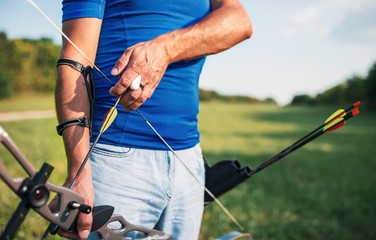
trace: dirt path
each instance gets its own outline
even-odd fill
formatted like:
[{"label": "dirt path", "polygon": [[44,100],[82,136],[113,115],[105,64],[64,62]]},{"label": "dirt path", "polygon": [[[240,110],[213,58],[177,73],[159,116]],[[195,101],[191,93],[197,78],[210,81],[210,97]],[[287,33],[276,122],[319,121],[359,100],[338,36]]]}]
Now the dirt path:
[{"label": "dirt path", "polygon": [[37,119],[48,118],[52,118],[56,117],[56,115],[55,110],[38,110],[34,111],[28,111],[8,112],[0,112],[0,122],[5,122],[21,120],[30,119]]}]

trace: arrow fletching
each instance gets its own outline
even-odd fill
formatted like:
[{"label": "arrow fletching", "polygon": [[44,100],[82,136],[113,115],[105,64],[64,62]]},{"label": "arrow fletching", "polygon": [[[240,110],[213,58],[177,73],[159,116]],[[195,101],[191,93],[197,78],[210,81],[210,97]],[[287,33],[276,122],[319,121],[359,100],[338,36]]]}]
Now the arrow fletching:
[{"label": "arrow fletching", "polygon": [[324,127],[323,130],[325,132],[329,132],[337,129],[343,126],[346,122],[346,120],[350,118],[359,114],[359,109],[357,108],[353,109],[352,108],[351,112],[347,113],[343,117],[337,118],[329,124]]},{"label": "arrow fletching", "polygon": [[343,126],[346,122],[344,119],[345,118],[338,118],[336,119],[329,124],[324,127],[323,130],[324,132],[328,132],[333,131]]},{"label": "arrow fletching", "polygon": [[341,109],[338,110],[331,115],[325,122],[325,123],[329,123],[335,120],[335,119],[343,117],[345,114],[346,116],[346,114],[345,110]]},{"label": "arrow fletching", "polygon": [[110,125],[112,124],[116,117],[118,112],[116,108],[117,107],[112,107],[107,113],[103,122],[102,123],[100,130],[100,133],[102,133],[107,130]]},{"label": "arrow fletching", "polygon": [[119,103],[120,100],[123,95],[122,93],[121,95],[119,95],[114,105],[111,109],[109,109],[103,121],[100,129],[99,134],[100,135],[105,131],[106,131],[111,124],[112,124],[116,117],[118,112],[116,108]]}]

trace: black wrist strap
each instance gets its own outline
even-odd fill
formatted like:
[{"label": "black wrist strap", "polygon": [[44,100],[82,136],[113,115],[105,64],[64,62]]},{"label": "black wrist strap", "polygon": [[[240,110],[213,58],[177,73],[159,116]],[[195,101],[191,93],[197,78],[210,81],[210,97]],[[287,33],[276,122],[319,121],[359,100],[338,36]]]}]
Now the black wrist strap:
[{"label": "black wrist strap", "polygon": [[82,73],[85,69],[85,67],[79,62],[69,59],[61,58],[63,59],[58,59],[57,63],[57,67],[61,65],[67,65],[78,71]]},{"label": "black wrist strap", "polygon": [[92,133],[92,123],[94,108],[95,93],[94,88],[94,84],[92,72],[92,68],[90,66],[84,67],[84,65],[79,62],[70,59],[62,58],[57,60],[57,67],[61,65],[67,65],[80,72],[81,72],[85,80],[85,83],[90,104],[90,118],[85,117],[69,119],[62,122],[57,126],[57,131],[60,136],[62,135],[62,132],[65,128],[76,125],[84,127],[89,127],[90,131],[90,137]]},{"label": "black wrist strap", "polygon": [[84,117],[80,117],[82,118],[75,118],[66,120],[62,122],[56,127],[58,135],[62,136],[62,133],[64,129],[69,127],[72,126],[77,125],[83,127],[90,127],[90,123],[88,118]]}]

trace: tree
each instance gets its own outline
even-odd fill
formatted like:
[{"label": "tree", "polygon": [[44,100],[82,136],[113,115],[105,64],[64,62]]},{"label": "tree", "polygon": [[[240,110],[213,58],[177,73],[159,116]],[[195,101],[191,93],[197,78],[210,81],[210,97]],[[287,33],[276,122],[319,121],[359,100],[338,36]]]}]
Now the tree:
[{"label": "tree", "polygon": [[294,96],[293,100],[292,101],[290,104],[292,105],[309,104],[313,104],[315,103],[315,99],[312,97],[308,95],[304,94],[300,95],[298,95]]},{"label": "tree", "polygon": [[12,96],[14,92],[14,76],[12,73],[10,66],[12,64],[13,56],[12,52],[13,52],[14,47],[12,43],[8,41],[6,34],[4,32],[0,32],[0,98],[6,98]]},{"label": "tree", "polygon": [[329,89],[324,91],[324,92],[317,95],[316,99],[319,104],[345,104],[346,102],[346,94],[345,96],[346,89],[346,85],[344,84],[340,84],[338,85],[333,87]]},{"label": "tree", "polygon": [[376,61],[369,71],[365,82],[366,96],[366,102],[369,107],[373,109],[376,109]]},{"label": "tree", "polygon": [[346,81],[346,82],[345,94],[346,104],[350,104],[356,101],[360,100],[362,101],[366,99],[366,93],[365,78],[364,78],[360,76],[356,75]]}]

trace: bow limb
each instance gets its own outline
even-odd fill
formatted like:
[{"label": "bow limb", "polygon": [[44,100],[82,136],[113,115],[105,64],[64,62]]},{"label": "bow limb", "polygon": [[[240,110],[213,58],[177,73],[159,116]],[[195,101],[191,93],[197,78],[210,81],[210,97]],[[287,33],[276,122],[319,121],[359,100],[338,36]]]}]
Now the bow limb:
[{"label": "bow limb", "polygon": [[[84,198],[72,190],[65,187],[58,186],[47,181],[53,169],[49,164],[45,163],[39,171],[36,171],[5,131],[0,125],[0,143],[6,147],[30,177],[23,179],[14,179],[7,170],[0,157],[0,178],[21,198],[21,202],[18,206],[16,211],[7,225],[4,231],[0,237],[0,240],[9,240],[15,237],[16,232],[28,213],[30,208],[32,208],[43,217],[52,223],[64,229],[76,232],[76,223],[79,212],[89,213],[91,208],[82,204]],[[174,240],[171,236],[165,233],[150,229],[145,228],[130,224],[122,217],[117,215],[113,215],[114,208],[111,206],[96,206],[93,210],[93,222],[91,231],[99,233],[104,239],[119,240],[126,240],[127,238],[123,237],[124,234],[133,231],[143,232],[149,239],[162,240]],[[59,204],[58,211],[52,212],[47,203],[49,198],[50,192],[55,192],[59,197]],[[110,230],[107,225],[114,222],[120,222],[125,229]]]},{"label": "bow limb", "polygon": [[[63,228],[68,229],[71,227],[75,219],[78,214],[78,210],[70,209],[68,205],[69,202],[73,202],[81,205],[84,198],[71,190],[46,182],[53,169],[53,167],[45,163],[39,171],[37,172],[11,139],[4,129],[2,129],[0,125],[0,142],[11,152],[14,157],[25,170],[30,177],[23,179],[14,179],[6,169],[0,158],[0,176],[4,181],[22,200],[12,218],[8,224],[3,234],[1,239],[12,239],[14,236],[18,228],[22,223],[30,208],[32,208],[45,218],[51,222],[58,225]],[[55,192],[60,196],[59,211],[53,214],[47,205],[50,193],[50,192]]]}]

